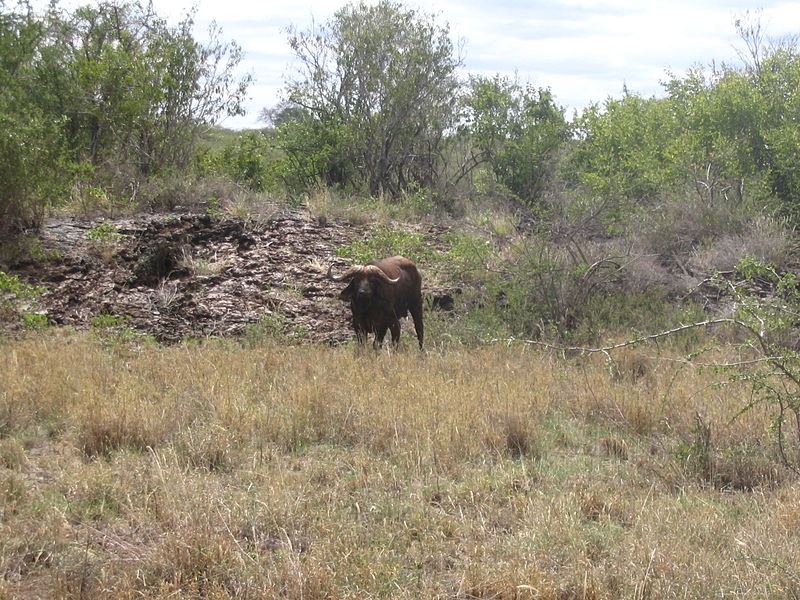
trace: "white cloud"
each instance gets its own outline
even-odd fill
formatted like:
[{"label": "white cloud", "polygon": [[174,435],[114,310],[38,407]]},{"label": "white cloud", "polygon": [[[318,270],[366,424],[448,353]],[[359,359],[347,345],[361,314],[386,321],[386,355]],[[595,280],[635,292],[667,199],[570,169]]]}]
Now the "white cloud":
[{"label": "white cloud", "polygon": [[[406,5],[436,15],[440,24],[448,23],[454,40],[464,39],[465,71],[470,73],[518,75],[521,82],[551,88],[559,104],[578,109],[611,96],[619,96],[624,84],[632,91],[648,96],[661,93],[660,81],[668,68],[680,75],[693,65],[738,61],[734,45],[738,43],[733,19],[754,7],[749,0],[680,0],[676,2],[627,0],[500,0],[490,3],[483,0],[407,0]],[[302,0],[295,2],[256,3],[251,0],[198,0],[196,35],[202,40],[209,22],[215,21],[223,28],[223,40],[235,39],[246,53],[240,71],[254,74],[255,82],[250,91],[247,117],[226,120],[225,125],[232,127],[256,127],[258,111],[275,104],[293,58],[287,42],[287,28],[293,25],[302,30],[327,21],[346,0]],[[795,33],[800,22],[800,2],[762,1],[761,22],[767,34],[777,37]],[[157,13],[177,22],[194,0],[153,0]],[[86,4],[77,0],[61,0],[63,6]]]}]

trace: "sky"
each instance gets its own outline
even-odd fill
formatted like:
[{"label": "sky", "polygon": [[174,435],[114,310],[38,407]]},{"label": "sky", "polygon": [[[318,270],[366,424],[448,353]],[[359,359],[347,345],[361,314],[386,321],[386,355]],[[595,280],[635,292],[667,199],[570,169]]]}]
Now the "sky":
[{"label": "sky", "polygon": [[[566,108],[568,114],[612,97],[619,98],[624,89],[648,97],[662,95],[661,83],[670,71],[679,76],[694,66],[725,63],[740,64],[737,50],[743,50],[733,22],[747,13],[759,13],[763,31],[772,38],[800,33],[800,3],[760,0],[655,0],[428,0],[424,3],[401,0],[405,6],[432,14],[439,25],[448,25],[456,48],[461,48],[465,74],[493,76],[498,73],[537,87],[550,88],[557,103]],[[222,28],[221,40],[235,40],[245,51],[239,72],[252,74],[254,81],[249,90],[245,117],[226,118],[221,124],[236,129],[264,126],[257,120],[261,109],[276,106],[295,59],[288,45],[288,28],[292,26],[303,32],[328,21],[347,0],[291,0],[259,2],[252,0],[152,0],[157,14],[176,24],[191,6],[196,6],[195,37],[200,41],[207,40],[208,25],[213,21]],[[88,1],[73,0],[80,6]],[[67,8],[73,1],[60,3]]]}]

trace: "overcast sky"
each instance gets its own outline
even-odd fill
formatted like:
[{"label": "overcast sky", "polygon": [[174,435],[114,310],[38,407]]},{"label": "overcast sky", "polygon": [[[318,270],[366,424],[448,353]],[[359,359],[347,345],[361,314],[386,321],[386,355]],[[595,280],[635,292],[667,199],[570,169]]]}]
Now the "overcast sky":
[{"label": "overcast sky", "polygon": [[[741,48],[734,26],[735,18],[761,10],[761,24],[771,38],[800,33],[800,2],[697,0],[656,1],[636,0],[430,0],[426,2],[403,1],[405,5],[435,15],[439,24],[449,24],[454,41],[463,41],[464,73],[487,75],[503,73],[539,87],[550,87],[558,103],[571,111],[621,94],[623,87],[647,97],[661,94],[660,82],[668,69],[680,75],[696,64],[739,63],[736,48]],[[228,118],[222,125],[235,128],[256,127],[259,110],[276,104],[294,58],[287,44],[287,27],[308,30],[313,22],[325,23],[337,9],[348,3],[344,0],[299,0],[258,2],[253,0],[152,0],[158,14],[176,22],[192,4],[197,4],[196,38],[207,39],[207,27],[212,20],[222,27],[222,40],[235,40],[246,52],[240,68],[255,78],[249,92],[246,117]]]}]

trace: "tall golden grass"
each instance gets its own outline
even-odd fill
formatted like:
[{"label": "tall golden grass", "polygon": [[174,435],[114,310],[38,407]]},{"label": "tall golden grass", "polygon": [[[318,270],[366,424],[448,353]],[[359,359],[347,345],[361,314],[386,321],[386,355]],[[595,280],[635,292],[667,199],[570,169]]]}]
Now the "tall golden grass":
[{"label": "tall golden grass", "polygon": [[598,356],[567,359],[520,347],[457,348],[428,354],[359,352],[350,348],[264,346],[251,348],[217,342],[174,347],[109,345],[84,334],[51,332],[0,346],[0,598],[633,598],[785,598],[800,595],[800,484],[781,468],[770,441],[770,415],[761,407],[734,418],[750,397],[744,387],[715,385],[716,377],[670,357],[627,348],[612,370]]}]

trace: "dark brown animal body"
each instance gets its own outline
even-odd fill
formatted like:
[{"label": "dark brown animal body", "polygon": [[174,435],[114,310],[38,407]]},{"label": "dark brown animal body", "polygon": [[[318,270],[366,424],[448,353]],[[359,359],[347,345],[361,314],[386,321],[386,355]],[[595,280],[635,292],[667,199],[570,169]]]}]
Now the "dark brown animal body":
[{"label": "dark brown animal body", "polygon": [[350,303],[354,329],[359,343],[365,344],[369,334],[374,333],[374,345],[377,349],[382,345],[387,329],[391,332],[393,346],[398,344],[401,330],[399,319],[411,314],[419,344],[421,350],[423,346],[423,334],[421,277],[413,262],[403,256],[395,256],[351,268],[339,277],[331,275],[332,265],[328,271],[328,276],[335,281],[349,281],[347,287],[340,293],[339,298]]}]

